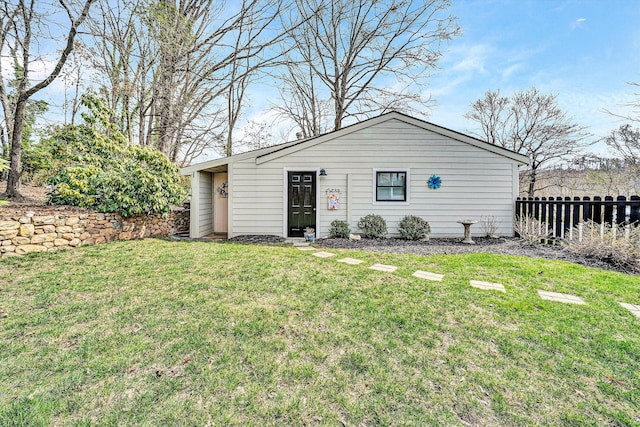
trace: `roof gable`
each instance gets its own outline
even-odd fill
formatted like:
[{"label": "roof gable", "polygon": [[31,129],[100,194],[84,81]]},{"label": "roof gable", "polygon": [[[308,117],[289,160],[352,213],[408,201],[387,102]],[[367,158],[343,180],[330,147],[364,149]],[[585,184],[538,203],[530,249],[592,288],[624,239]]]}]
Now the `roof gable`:
[{"label": "roof gable", "polygon": [[261,164],[344,136],[354,132],[372,127],[390,120],[397,120],[446,137],[493,153],[507,158],[519,164],[528,164],[529,160],[526,156],[461,133],[397,112],[390,112],[325,134],[300,140],[291,141],[280,144],[235,155],[196,164],[180,169],[181,175],[187,175],[191,172],[214,168],[238,161],[255,158],[256,164]]},{"label": "roof gable", "polygon": [[507,158],[521,164],[528,164],[529,160],[526,156],[472,137],[428,122],[397,112],[390,112],[374,118],[366,120],[326,134],[299,141],[291,145],[279,147],[275,150],[256,155],[256,164],[260,164],[324,143],[324,142],[336,139],[357,131],[371,127],[390,120],[397,120],[423,129],[476,147]]}]

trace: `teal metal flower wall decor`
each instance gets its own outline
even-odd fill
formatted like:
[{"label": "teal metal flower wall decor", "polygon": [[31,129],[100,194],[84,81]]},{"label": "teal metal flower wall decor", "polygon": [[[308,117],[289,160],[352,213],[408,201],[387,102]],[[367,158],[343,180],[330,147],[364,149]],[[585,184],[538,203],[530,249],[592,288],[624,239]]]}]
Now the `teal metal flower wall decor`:
[{"label": "teal metal flower wall decor", "polygon": [[429,188],[432,189],[436,189],[440,188],[442,181],[440,177],[436,175],[432,175],[429,179],[427,183]]}]

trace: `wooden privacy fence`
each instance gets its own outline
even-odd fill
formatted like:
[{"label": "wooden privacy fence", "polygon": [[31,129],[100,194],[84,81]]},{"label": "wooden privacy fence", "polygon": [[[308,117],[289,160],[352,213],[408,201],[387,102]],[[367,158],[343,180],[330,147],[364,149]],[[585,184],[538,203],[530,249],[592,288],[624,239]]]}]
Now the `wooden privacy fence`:
[{"label": "wooden privacy fence", "polygon": [[605,225],[623,227],[628,231],[631,227],[640,225],[640,196],[632,196],[628,199],[624,196],[619,196],[615,199],[609,195],[603,199],[597,196],[592,199],[588,197],[573,197],[567,197],[517,198],[515,208],[516,221],[521,221],[528,218],[533,218],[548,226],[552,237],[566,239],[581,238],[581,236],[573,236],[573,229],[587,221],[592,221],[601,225],[602,233]]}]

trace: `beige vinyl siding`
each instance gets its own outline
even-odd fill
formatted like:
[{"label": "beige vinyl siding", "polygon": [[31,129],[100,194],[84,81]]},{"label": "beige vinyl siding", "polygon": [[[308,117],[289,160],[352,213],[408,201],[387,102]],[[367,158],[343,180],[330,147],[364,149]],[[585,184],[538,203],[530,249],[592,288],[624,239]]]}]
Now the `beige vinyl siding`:
[{"label": "beige vinyl siding", "polygon": [[255,167],[255,157],[234,163],[232,172],[233,176],[230,179],[233,202],[230,208],[231,213],[230,217],[233,222],[233,236],[249,234],[260,234],[283,235],[283,228],[282,169],[265,168]]},{"label": "beige vinyl siding", "polygon": [[198,215],[198,227],[197,232],[199,237],[213,233],[213,174],[206,172],[200,172],[198,196],[199,200]]},{"label": "beige vinyl siding", "polygon": [[[397,224],[404,215],[411,214],[421,216],[430,222],[433,237],[462,236],[463,227],[456,220],[470,218],[479,220],[484,216],[494,216],[500,225],[499,234],[512,235],[512,218],[517,168],[514,161],[502,156],[396,119],[392,119],[295,152],[277,157],[272,155],[268,161],[257,164],[253,157],[234,163],[232,182],[233,202],[232,210],[233,235],[250,234],[283,234],[286,220],[284,206],[284,170],[325,168],[328,176],[316,178],[319,196],[317,203],[320,220],[317,235],[326,237],[331,221],[335,219],[347,220],[354,232],[359,218],[370,213],[380,214],[386,219],[391,235],[398,235]],[[410,171],[410,204],[395,204],[391,202],[374,202],[373,169],[393,168]],[[328,211],[325,190],[330,188],[340,189],[340,208],[335,211]],[[440,176],[443,182],[439,190],[430,190],[426,181],[434,174]],[[480,228],[479,224],[472,227],[472,235],[478,235]],[[351,184],[347,190],[348,176]]]}]

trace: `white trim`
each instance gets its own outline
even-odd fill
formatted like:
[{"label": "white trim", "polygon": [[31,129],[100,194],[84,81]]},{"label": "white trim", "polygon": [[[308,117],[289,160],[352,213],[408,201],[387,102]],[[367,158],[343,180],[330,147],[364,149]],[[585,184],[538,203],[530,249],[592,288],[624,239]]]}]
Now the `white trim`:
[{"label": "white trim", "polygon": [[[393,168],[373,168],[372,171],[372,205],[395,206],[406,206],[410,205],[410,189],[411,185],[410,176],[410,168],[398,167]],[[377,172],[406,172],[406,177],[405,188],[406,192],[405,196],[406,200],[404,201],[380,201],[376,200],[377,196]]]},{"label": "white trim", "polygon": [[196,238],[200,237],[198,234],[198,223],[199,215],[200,199],[199,195],[200,179],[200,172],[195,171],[191,173],[191,192],[190,215],[190,238]]},{"label": "white trim", "polygon": [[315,233],[316,237],[320,237],[320,209],[317,207],[320,200],[320,195],[319,174],[321,167],[307,167],[283,167],[283,232],[282,236],[288,239],[288,172],[316,172],[316,178],[315,182],[316,190],[315,209],[316,215],[316,229]]},{"label": "white trim", "polygon": [[[514,163],[512,171],[512,184],[513,186],[512,191],[513,199],[515,202],[516,198],[520,195],[519,187],[520,183],[520,169],[518,165]],[[515,215],[515,210],[514,213]]]},{"label": "white trim", "polygon": [[513,221],[515,221],[515,216],[516,212],[515,207],[515,202],[519,194],[519,189],[520,181],[519,177],[520,171],[518,164],[512,164],[512,198],[513,202],[511,205],[511,233],[509,237],[515,236],[515,230],[513,226]]},{"label": "white trim", "polygon": [[227,237],[229,238],[234,237],[233,230],[233,201],[234,193],[233,182],[232,175],[233,177],[234,168],[233,163],[229,163],[227,169],[227,190],[228,194],[227,203]]},{"label": "white trim", "polygon": [[215,228],[216,216],[216,203],[215,199],[216,195],[215,182],[215,171],[209,174],[211,174],[211,183],[212,181],[211,188],[211,224],[212,234],[216,232]]},{"label": "white trim", "polygon": [[237,154],[230,156],[202,162],[187,166],[180,169],[180,175],[188,175],[193,172],[209,169],[231,164],[234,162],[254,158],[264,154],[283,149],[291,145],[299,144],[303,140],[296,140],[292,141],[289,141],[272,146]]},{"label": "white trim", "polygon": [[351,193],[353,188],[352,177],[352,173],[347,173],[347,203],[346,216],[346,220],[349,225],[351,225],[352,217],[352,195]]}]

